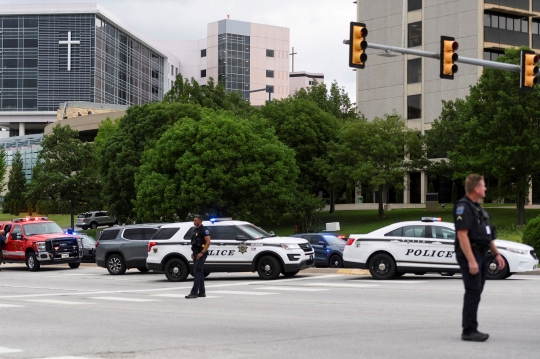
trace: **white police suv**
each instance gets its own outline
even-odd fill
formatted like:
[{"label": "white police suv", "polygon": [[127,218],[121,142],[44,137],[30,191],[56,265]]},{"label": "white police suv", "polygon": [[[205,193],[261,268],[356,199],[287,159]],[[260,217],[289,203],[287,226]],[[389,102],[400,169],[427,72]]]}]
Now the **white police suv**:
[{"label": "white police suv", "polygon": [[[262,279],[276,279],[281,273],[285,276],[295,276],[300,270],[314,266],[314,250],[306,239],[287,237],[277,237],[248,222],[226,219],[214,219],[203,223],[210,231],[211,242],[204,268],[205,276],[213,272],[257,272]],[[148,269],[163,272],[170,281],[184,281],[193,269],[191,242],[192,233],[195,227],[192,222],[181,222],[162,226],[158,232],[154,235],[148,244],[148,256],[146,264]]]},{"label": "white police suv", "polygon": [[[401,276],[406,273],[424,274],[428,272],[437,272],[443,275],[452,275],[460,272],[455,253],[454,243],[456,236],[454,223],[442,222],[440,218],[428,217],[418,221],[399,222],[382,228],[367,234],[351,234],[343,252],[344,267],[368,269],[373,277],[377,279],[388,279]],[[490,279],[504,279],[517,272],[536,270],[539,262],[537,256],[532,247],[519,243],[496,239],[495,243],[499,252],[505,260],[507,265],[503,269],[499,269],[493,257],[488,254],[486,265],[486,277]]]}]

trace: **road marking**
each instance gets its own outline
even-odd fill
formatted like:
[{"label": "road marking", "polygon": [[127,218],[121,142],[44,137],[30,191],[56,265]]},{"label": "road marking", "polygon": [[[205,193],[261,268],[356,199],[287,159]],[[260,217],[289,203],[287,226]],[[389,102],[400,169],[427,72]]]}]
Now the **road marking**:
[{"label": "road marking", "polygon": [[12,349],[5,347],[0,347],[0,354],[16,353],[21,352],[23,351],[19,349]]},{"label": "road marking", "polygon": [[5,304],[0,304],[0,308],[10,308],[21,307],[25,307],[21,305]]},{"label": "road marking", "polygon": [[294,287],[278,286],[271,286],[265,287],[267,286],[263,287],[257,288],[254,289],[271,290],[275,290],[280,291],[278,290],[293,291],[304,291],[308,292],[323,291],[327,291],[331,289],[326,289],[306,288],[298,288]]},{"label": "road marking", "polygon": [[59,300],[39,299],[35,299],[33,300],[26,300],[26,302],[32,302],[43,303],[52,304],[71,305],[86,305],[90,304],[94,305],[95,303],[78,302],[66,301]]},{"label": "road marking", "polygon": [[394,284],[415,284],[426,283],[426,281],[408,280],[361,280],[351,279],[347,281],[350,282],[355,283],[359,282],[364,283],[368,283],[387,284],[385,283]]},{"label": "road marking", "polygon": [[40,358],[43,359],[91,359],[91,358],[75,356],[63,356],[61,357],[56,357]]},{"label": "road marking", "polygon": [[344,284],[336,283],[311,283],[307,284],[302,284],[305,286],[313,286],[334,287],[338,287],[357,288],[381,287],[379,286],[381,285],[360,284],[352,284],[342,283]]},{"label": "road marking", "polygon": [[238,291],[232,291],[221,290],[217,291],[213,291],[210,293],[221,294],[227,294],[246,295],[260,296],[263,295],[271,295],[280,294],[278,293],[258,292]]},{"label": "road marking", "polygon": [[66,273],[62,275],[73,276],[105,276],[108,274],[104,273]]},{"label": "road marking", "polygon": [[160,300],[148,299],[126,298],[127,297],[91,297],[90,299],[108,300],[112,301],[116,301],[135,302],[155,302]]}]

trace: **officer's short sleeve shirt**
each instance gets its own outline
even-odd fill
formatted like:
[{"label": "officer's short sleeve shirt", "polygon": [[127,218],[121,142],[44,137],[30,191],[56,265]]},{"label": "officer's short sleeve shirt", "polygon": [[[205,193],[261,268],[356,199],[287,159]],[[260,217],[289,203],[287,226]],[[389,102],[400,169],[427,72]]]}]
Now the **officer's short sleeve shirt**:
[{"label": "officer's short sleeve shirt", "polygon": [[455,230],[457,231],[465,229],[469,230],[472,229],[475,224],[476,218],[475,214],[472,210],[473,205],[475,208],[477,204],[475,204],[467,198],[465,198],[465,201],[469,201],[472,203],[463,203],[463,201],[459,201],[454,207],[454,213],[453,211],[454,218]]}]

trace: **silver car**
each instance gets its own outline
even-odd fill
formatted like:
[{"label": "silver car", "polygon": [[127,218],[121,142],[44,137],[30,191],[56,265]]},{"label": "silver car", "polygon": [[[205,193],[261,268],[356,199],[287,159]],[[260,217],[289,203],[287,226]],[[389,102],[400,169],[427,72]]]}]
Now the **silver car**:
[{"label": "silver car", "polygon": [[78,215],[76,223],[76,227],[83,228],[81,229],[85,230],[89,228],[94,229],[100,226],[106,226],[104,225],[112,226],[118,223],[115,217],[109,216],[106,211],[89,211],[91,212],[86,212]]}]

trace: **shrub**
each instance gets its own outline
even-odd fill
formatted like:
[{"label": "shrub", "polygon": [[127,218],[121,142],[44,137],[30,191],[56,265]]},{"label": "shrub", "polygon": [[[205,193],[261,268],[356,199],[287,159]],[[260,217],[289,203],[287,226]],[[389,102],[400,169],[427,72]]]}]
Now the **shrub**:
[{"label": "shrub", "polygon": [[523,240],[522,238],[523,243],[529,245],[533,247],[536,253],[540,253],[540,216],[529,220],[523,232]]}]

